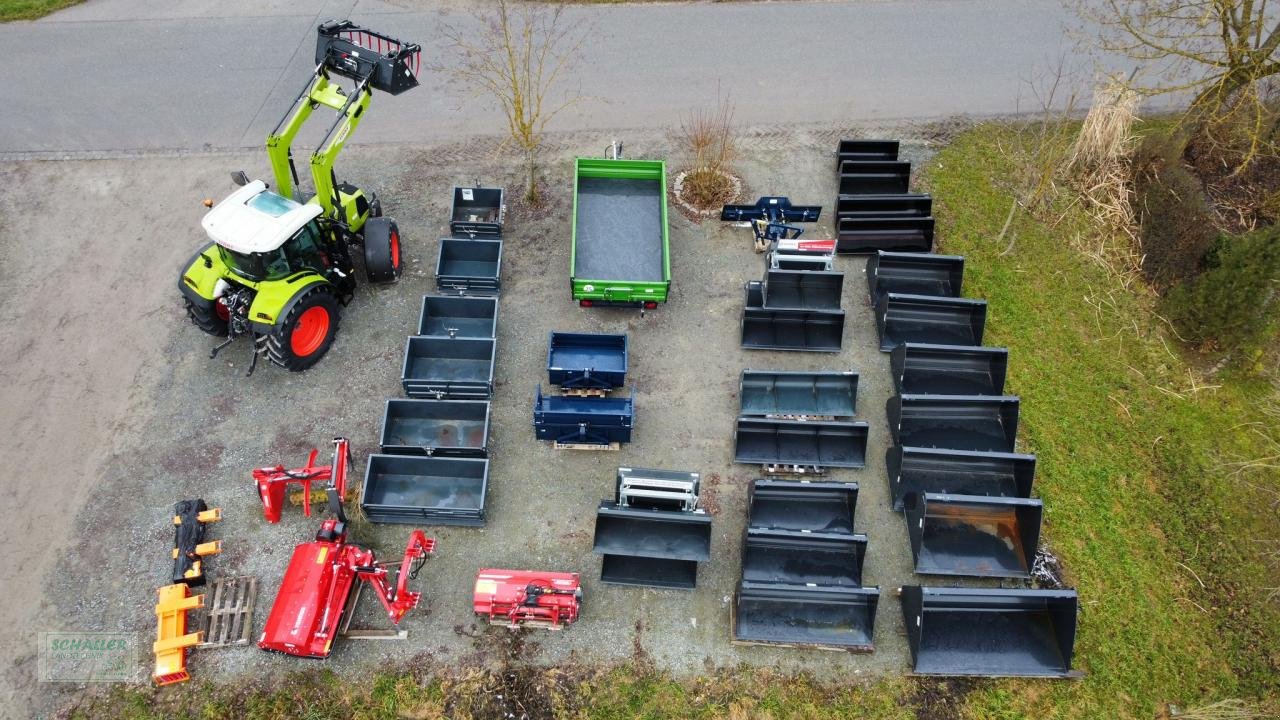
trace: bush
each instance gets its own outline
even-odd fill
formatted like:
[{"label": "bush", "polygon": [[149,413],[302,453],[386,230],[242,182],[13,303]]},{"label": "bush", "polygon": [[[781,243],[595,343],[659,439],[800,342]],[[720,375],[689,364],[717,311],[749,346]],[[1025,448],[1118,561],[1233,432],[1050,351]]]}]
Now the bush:
[{"label": "bush", "polygon": [[1168,136],[1159,135],[1147,138],[1139,151],[1135,175],[1136,209],[1140,226],[1140,239],[1143,273],[1160,291],[1194,277],[1204,268],[1204,256],[1211,247],[1217,234],[1216,219],[1207,202],[1202,184],[1181,162],[1181,142]]},{"label": "bush", "polygon": [[1241,235],[1224,235],[1214,245],[1206,258],[1207,269],[1199,276],[1170,290],[1165,299],[1166,307],[1173,321],[1184,335],[1203,343],[1209,343],[1224,351],[1250,353],[1263,347],[1280,327],[1280,313],[1276,312],[1280,299],[1280,226],[1272,226]]}]

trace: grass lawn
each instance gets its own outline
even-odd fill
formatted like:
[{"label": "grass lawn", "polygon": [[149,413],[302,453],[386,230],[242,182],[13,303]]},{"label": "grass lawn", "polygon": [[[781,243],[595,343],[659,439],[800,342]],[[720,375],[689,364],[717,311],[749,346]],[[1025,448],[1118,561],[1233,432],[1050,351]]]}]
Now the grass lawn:
[{"label": "grass lawn", "polygon": [[17,20],[33,20],[73,5],[80,4],[84,0],[0,0],[0,22],[7,22]]},{"label": "grass lawn", "polygon": [[[167,691],[121,688],[77,711],[73,717],[180,718],[286,718],[305,700],[309,718],[484,718],[500,716],[494,697],[525,699],[529,718],[693,718],[710,720],[1032,718],[1152,720],[1163,701],[1189,708],[1228,698],[1244,698],[1274,716],[1280,712],[1280,614],[1275,596],[1280,530],[1275,518],[1280,480],[1275,469],[1236,473],[1241,460],[1280,455],[1277,389],[1264,379],[1228,376],[1198,381],[1151,310],[1154,298],[1071,249],[1069,238],[1098,231],[1077,207],[1052,225],[1020,212],[998,241],[1013,197],[1004,184],[1015,168],[997,149],[1012,131],[1007,126],[985,125],[961,135],[926,168],[925,184],[934,195],[942,252],[966,255],[965,294],[990,301],[986,343],[1011,348],[1009,386],[1023,398],[1021,443],[1039,458],[1036,493],[1046,501],[1045,539],[1061,558],[1082,602],[1075,665],[1087,674],[1081,681],[1006,680],[948,681],[889,679],[868,686],[828,687],[763,671],[726,670],[692,682],[677,682],[650,669],[642,657],[623,667],[599,669],[532,669],[513,664],[506,673],[454,668],[391,669],[360,682],[321,671],[232,686],[202,683]],[[897,622],[897,602],[882,606],[880,622]]]}]

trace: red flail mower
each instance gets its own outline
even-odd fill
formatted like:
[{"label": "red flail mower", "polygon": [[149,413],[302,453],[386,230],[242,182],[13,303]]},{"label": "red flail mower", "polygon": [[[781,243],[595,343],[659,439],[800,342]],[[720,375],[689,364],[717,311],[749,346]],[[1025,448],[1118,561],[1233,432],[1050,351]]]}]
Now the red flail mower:
[{"label": "red flail mower", "polygon": [[334,458],[332,464],[327,466],[315,466],[318,450],[313,448],[304,467],[288,470],[282,465],[254,469],[252,473],[263,507],[265,519],[270,523],[279,523],[287,487],[292,484],[299,485],[303,491],[304,516],[311,517],[311,495],[313,482],[330,483],[330,487],[336,490],[340,498],[346,498],[347,474],[350,464],[350,453],[348,439],[338,436],[334,441]]},{"label": "red flail mower", "polygon": [[559,629],[574,622],[578,616],[582,600],[579,573],[507,570],[503,569],[481,569],[474,584],[473,609],[478,616],[487,617],[490,623],[504,625],[514,628],[525,626]]},{"label": "red flail mower", "polygon": [[395,578],[389,576],[391,564],[378,562],[372,551],[346,542],[346,521],[335,491],[329,490],[329,507],[334,516],[323,522],[314,541],[296,545],[258,644],[261,649],[302,657],[323,658],[328,656],[335,638],[345,630],[359,593],[356,582],[367,582],[383,605],[392,623],[398,624],[405,614],[419,605],[420,593],[408,590],[408,580],[415,578],[426,558],[434,552],[437,542],[418,529],[412,530]]}]

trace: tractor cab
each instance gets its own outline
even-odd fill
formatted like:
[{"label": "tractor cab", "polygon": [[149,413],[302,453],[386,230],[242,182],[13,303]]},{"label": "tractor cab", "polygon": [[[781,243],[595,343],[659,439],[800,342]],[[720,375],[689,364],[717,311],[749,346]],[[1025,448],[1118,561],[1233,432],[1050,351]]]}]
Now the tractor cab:
[{"label": "tractor cab", "polygon": [[264,181],[258,180],[247,184],[214,207],[202,220],[202,227],[214,243],[222,264],[236,276],[250,283],[282,279],[296,272],[310,270],[323,274],[327,272],[330,263],[322,249],[327,243],[317,220],[323,211],[317,204],[297,202],[268,190]]}]

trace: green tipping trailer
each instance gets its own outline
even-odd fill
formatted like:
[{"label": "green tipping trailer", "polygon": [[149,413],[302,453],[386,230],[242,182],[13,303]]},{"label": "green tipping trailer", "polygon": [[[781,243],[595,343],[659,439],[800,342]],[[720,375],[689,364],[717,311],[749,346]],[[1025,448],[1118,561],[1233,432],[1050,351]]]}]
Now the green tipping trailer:
[{"label": "green tipping trailer", "polygon": [[575,162],[575,181],[570,271],[572,297],[585,307],[596,305],[637,306],[650,309],[667,300],[671,279],[664,160],[577,158]]}]

